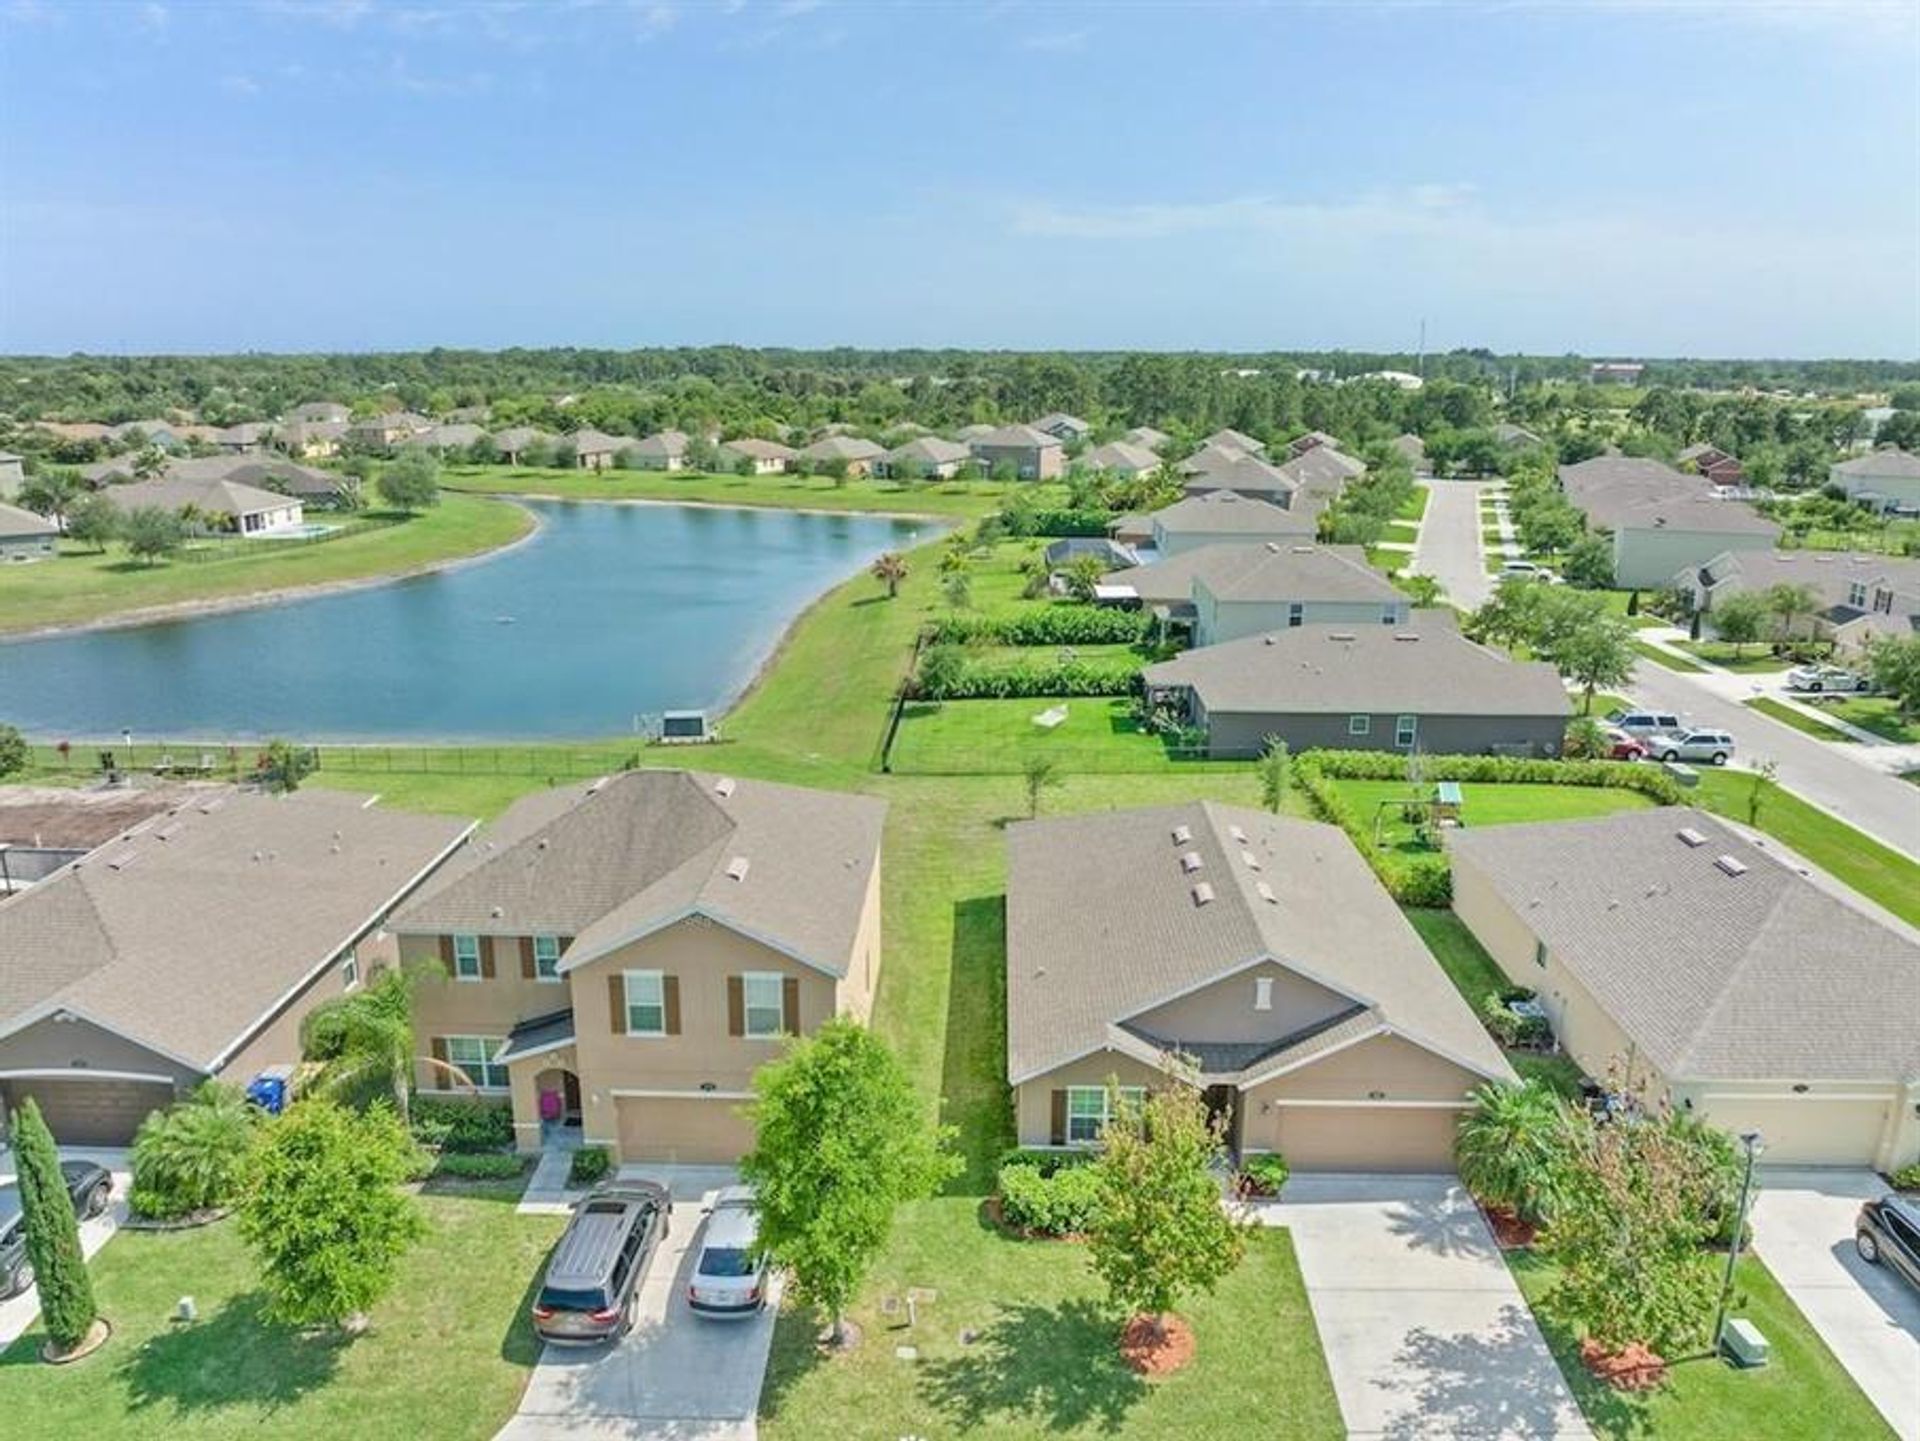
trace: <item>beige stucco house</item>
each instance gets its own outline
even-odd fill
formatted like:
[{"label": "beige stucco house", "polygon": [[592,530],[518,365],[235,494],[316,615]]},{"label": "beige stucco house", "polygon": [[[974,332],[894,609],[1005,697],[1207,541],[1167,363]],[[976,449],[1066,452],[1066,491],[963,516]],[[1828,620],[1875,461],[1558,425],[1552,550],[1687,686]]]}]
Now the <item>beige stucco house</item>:
[{"label": "beige stucco house", "polygon": [[59,530],[56,524],[47,518],[0,500],[0,563],[27,562],[52,557],[56,552]]},{"label": "beige stucco house", "polygon": [[58,1139],[66,1144],[125,1145],[146,1115],[212,1077],[244,1085],[264,1069],[299,1062],[299,1023],[316,1004],[355,988],[396,953],[382,922],[471,831],[472,822],[378,808],[366,797],[316,789],[284,798],[206,786],[0,903],[0,1114],[33,1095]]},{"label": "beige stucco house", "polygon": [[1207,802],[1022,822],[1010,827],[1007,920],[1008,1073],[1022,1146],[1092,1146],[1108,1116],[1110,1082],[1126,1090],[1190,1084],[1201,1091],[1235,1152],[1281,1152],[1297,1170],[1450,1172],[1456,1122],[1477,1085],[1515,1079],[1505,1059],[1343,833],[1335,827]]},{"label": "beige stucco house", "polygon": [[750,465],[753,474],[758,475],[785,473],[797,453],[794,449],[778,442],[754,437],[744,437],[722,443],[719,448],[723,460],[731,467],[737,467],[744,461]]},{"label": "beige stucco house", "polygon": [[1056,435],[1025,425],[1011,425],[990,430],[972,437],[968,441],[974,458],[990,472],[1001,466],[1009,466],[1018,479],[1041,480],[1057,478],[1066,471],[1065,448]]},{"label": "beige stucco house", "polygon": [[1745,835],[1699,810],[1661,807],[1594,820],[1463,829],[1451,834],[1454,908],[1511,980],[1537,990],[1562,1046],[1590,1075],[1609,1078],[1734,1132],[1760,1131],[1768,1164],[1894,1168],[1920,1160],[1920,940],[1897,922],[1868,914],[1828,877],[1815,882]]},{"label": "beige stucco house", "polygon": [[1811,588],[1821,603],[1818,610],[1795,624],[1793,633],[1831,642],[1838,651],[1859,654],[1874,637],[1898,637],[1920,633],[1920,560],[1874,553],[1795,550],[1729,552],[1675,575],[1673,585],[1702,614],[1705,629],[1714,628],[1714,607],[1730,596],[1743,592],[1763,593],[1779,584]]},{"label": "beige stucco house", "polygon": [[518,1144],[536,1150],[550,1126],[577,1125],[585,1142],[608,1145],[622,1162],[731,1162],[751,1146],[751,1126],[741,1112],[755,1069],[779,1054],[783,1037],[810,1032],[836,1013],[867,1018],[880,965],[880,847],[884,804],[872,799],[684,771],[636,771],[529,796],[472,840],[393,923],[403,960],[424,974],[415,996],[418,1084],[423,1090],[510,1098]]},{"label": "beige stucco house", "polygon": [[268,538],[298,534],[304,523],[304,506],[298,497],[265,490],[244,482],[192,469],[190,462],[158,479],[107,485],[99,492],[124,514],[144,507],[195,514],[207,523],[223,527],[245,537]]}]

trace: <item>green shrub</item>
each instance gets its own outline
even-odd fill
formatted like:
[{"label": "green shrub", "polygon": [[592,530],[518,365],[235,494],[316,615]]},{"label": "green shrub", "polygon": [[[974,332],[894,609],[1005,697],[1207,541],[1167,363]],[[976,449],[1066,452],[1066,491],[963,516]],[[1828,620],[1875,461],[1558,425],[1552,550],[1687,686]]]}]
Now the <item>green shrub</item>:
[{"label": "green shrub", "polygon": [[1000,1160],[1000,1167],[1023,1166],[1038,1170],[1044,1175],[1050,1176],[1063,1169],[1087,1164],[1092,1158],[1092,1151],[1077,1149],[1044,1149],[1015,1147],[1004,1152]]},{"label": "green shrub", "polygon": [[128,1204],[136,1214],[166,1221],[231,1204],[242,1186],[246,1161],[260,1114],[236,1087],[209,1080],[186,1099],[146,1117],[136,1134],[132,1149],[132,1181]]},{"label": "green shrub", "polygon": [[1103,509],[1033,509],[1023,506],[1010,506],[1000,514],[1009,534],[1020,536],[1074,537],[1089,536],[1104,536],[1115,516]]},{"label": "green shrub", "polygon": [[501,1150],[513,1145],[514,1135],[510,1105],[504,1102],[460,1101],[416,1097],[410,1107],[410,1125],[414,1137],[420,1144],[445,1151],[470,1153]]},{"label": "green shrub", "polygon": [[435,1174],[459,1179],[500,1180],[518,1178],[526,1169],[530,1158],[524,1155],[503,1153],[481,1154],[451,1153],[441,1155],[435,1168]]},{"label": "green shrub", "polygon": [[[1080,697],[1128,695],[1136,688],[1140,671],[1140,662],[1024,661],[1008,665],[965,662],[943,674],[921,674],[917,688],[920,697],[931,700],[998,699],[1033,697]],[[940,653],[940,646],[928,654]]]},{"label": "green shrub", "polygon": [[583,1146],[573,1153],[569,1169],[568,1184],[573,1187],[584,1187],[593,1185],[606,1178],[613,1170],[612,1156],[604,1146]]},{"label": "green shrub", "polygon": [[35,1270],[43,1324],[51,1340],[61,1348],[72,1349],[87,1337],[98,1314],[69,1192],[60,1169],[57,1146],[32,1096],[26,1097],[12,1115],[12,1130],[26,1255]]},{"label": "green shrub", "polygon": [[1533,1046],[1543,1044],[1550,1035],[1550,1027],[1543,1016],[1523,1016],[1512,1010],[1504,995],[1496,993],[1485,997],[1482,1008],[1482,1019],[1490,1033],[1505,1047]]},{"label": "green shrub", "polygon": [[1893,1172],[1890,1178],[1895,1189],[1903,1191],[1920,1191],[1920,1163],[1913,1163]]},{"label": "green shrub", "polygon": [[1283,1156],[1276,1152],[1246,1156],[1239,1170],[1239,1189],[1242,1196],[1259,1197],[1278,1197],[1290,1175],[1290,1168]]},{"label": "green shrub", "polygon": [[935,643],[965,644],[974,642],[1019,646],[1043,646],[1139,643],[1151,628],[1151,618],[1143,612],[1084,605],[1049,605],[1024,609],[1010,616],[951,615],[939,618],[929,627],[929,639]]},{"label": "green shrub", "polygon": [[1048,1175],[1038,1166],[1015,1164],[1002,1167],[999,1180],[1003,1220],[1009,1225],[1041,1235],[1060,1236],[1084,1233],[1090,1222],[1098,1193],[1098,1177],[1093,1167],[1082,1165],[1063,1165]]},{"label": "green shrub", "polygon": [[1515,1086],[1487,1084],[1475,1092],[1475,1107],[1460,1122],[1455,1150],[1458,1171],[1467,1188],[1485,1204],[1510,1210],[1531,1223],[1550,1219],[1573,1160],[1575,1140],[1572,1117],[1565,1103],[1548,1087],[1534,1080]]}]

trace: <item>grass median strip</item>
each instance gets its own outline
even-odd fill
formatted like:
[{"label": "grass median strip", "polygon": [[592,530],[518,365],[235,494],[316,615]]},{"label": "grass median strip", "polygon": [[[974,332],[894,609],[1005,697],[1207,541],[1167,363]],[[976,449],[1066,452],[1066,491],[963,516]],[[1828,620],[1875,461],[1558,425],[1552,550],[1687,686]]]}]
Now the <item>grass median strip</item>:
[{"label": "grass median strip", "polygon": [[1760,697],[1742,701],[1744,706],[1801,732],[1825,741],[1846,744],[1858,744],[1857,738],[1806,713],[1771,697]]},{"label": "grass median strip", "polygon": [[1643,640],[1636,639],[1631,642],[1632,648],[1640,657],[1666,669],[1678,672],[1706,673],[1710,668],[1688,657],[1670,652]]}]

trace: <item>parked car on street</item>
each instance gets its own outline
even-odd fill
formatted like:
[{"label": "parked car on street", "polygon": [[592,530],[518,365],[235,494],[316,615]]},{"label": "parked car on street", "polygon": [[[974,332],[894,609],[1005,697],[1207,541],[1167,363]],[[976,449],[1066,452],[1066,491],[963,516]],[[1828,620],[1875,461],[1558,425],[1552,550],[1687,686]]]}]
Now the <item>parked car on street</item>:
[{"label": "parked car on street", "polygon": [[1863,1204],[1856,1223],[1856,1251],[1864,1261],[1888,1267],[1915,1289],[1920,1291],[1920,1205],[1898,1196],[1890,1195]]},{"label": "parked car on street", "polygon": [[[0,1186],[0,1299],[16,1295],[33,1285],[35,1273],[26,1253],[24,1217],[17,1181]],[[61,1162],[61,1169],[77,1217],[84,1220],[99,1216],[107,1210],[112,1198],[112,1178],[107,1169],[92,1162],[71,1160]]]},{"label": "parked car on street", "polygon": [[1530,561],[1522,560],[1508,560],[1502,565],[1500,576],[1501,580],[1514,579],[1530,580],[1552,584],[1560,584],[1560,577],[1549,569]]},{"label": "parked car on street", "polygon": [[1606,745],[1605,757],[1612,760],[1637,761],[1645,758],[1648,753],[1647,747],[1642,740],[1618,726],[1608,726],[1603,729]]},{"label": "parked car on street", "polygon": [[752,1252],[758,1229],[758,1215],[752,1188],[737,1186],[720,1190],[707,1218],[688,1291],[688,1307],[697,1314],[718,1318],[752,1316],[764,1307],[770,1271],[768,1261]]},{"label": "parked car on street", "polygon": [[531,1311],[535,1330],[543,1339],[557,1343],[588,1344],[618,1339],[632,1327],[635,1290],[670,1225],[671,1198],[663,1187],[644,1181],[612,1181],[599,1186],[575,1207],[573,1216],[553,1252]]},{"label": "parked car on street", "polygon": [[1736,750],[1734,739],[1728,732],[1713,730],[1686,730],[1646,737],[1649,753],[1664,762],[1688,761],[1693,762],[1705,761],[1717,766],[1726,765]]},{"label": "parked car on street", "polygon": [[1675,713],[1618,709],[1608,712],[1606,720],[1615,727],[1638,739],[1644,739],[1652,734],[1678,732],[1686,730],[1684,718]]},{"label": "parked car on street", "polygon": [[1864,693],[1873,689],[1871,680],[1847,669],[1833,665],[1809,664],[1792,669],[1786,674],[1787,689],[1814,693],[1848,691]]}]

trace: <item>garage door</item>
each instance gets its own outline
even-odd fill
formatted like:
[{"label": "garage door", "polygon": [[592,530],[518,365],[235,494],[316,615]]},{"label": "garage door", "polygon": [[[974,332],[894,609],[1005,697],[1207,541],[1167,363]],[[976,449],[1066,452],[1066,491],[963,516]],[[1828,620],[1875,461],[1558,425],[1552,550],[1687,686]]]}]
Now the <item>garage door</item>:
[{"label": "garage door", "polygon": [[1317,1171],[1449,1173],[1453,1171],[1453,1140],[1460,1111],[1453,1109],[1378,1107],[1311,1107],[1283,1106],[1279,1129],[1280,1149],[1293,1170]]},{"label": "garage door", "polygon": [[1708,1120],[1736,1135],[1749,1130],[1759,1131],[1765,1147],[1763,1162],[1769,1165],[1834,1166],[1861,1167],[1875,1165],[1888,1103],[1876,1101],[1823,1100],[1811,1099],[1750,1102],[1708,1101],[1703,1108]]},{"label": "garage door", "polygon": [[622,1163],[651,1162],[674,1164],[731,1164],[752,1147],[754,1134],[751,1124],[737,1113],[742,1101],[716,1098],[644,1098],[624,1097],[617,1100]]},{"label": "garage door", "polygon": [[140,1123],[151,1111],[167,1106],[174,1098],[172,1086],[160,1083],[101,1079],[84,1080],[53,1079],[45,1080],[16,1080],[6,1083],[9,1113],[26,1096],[35,1099],[57,1142],[67,1145],[115,1146],[129,1144]]}]

